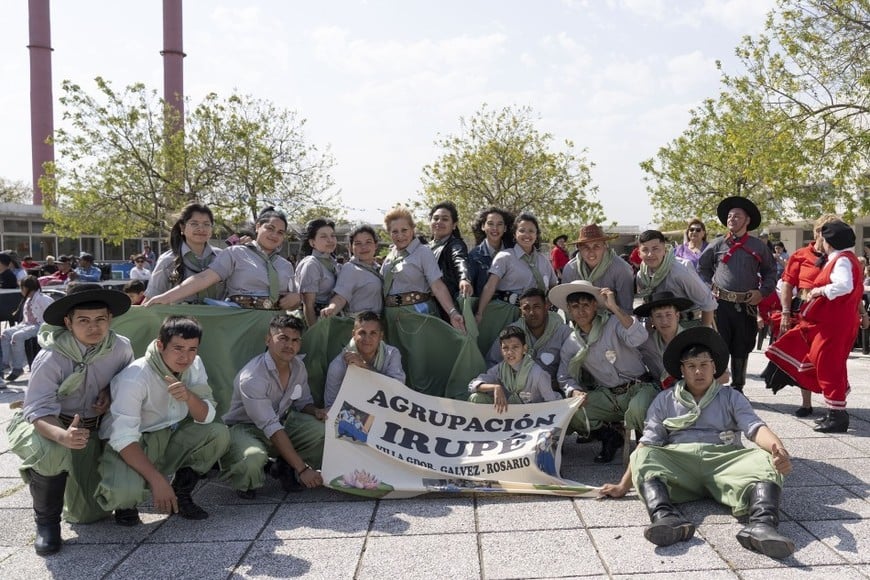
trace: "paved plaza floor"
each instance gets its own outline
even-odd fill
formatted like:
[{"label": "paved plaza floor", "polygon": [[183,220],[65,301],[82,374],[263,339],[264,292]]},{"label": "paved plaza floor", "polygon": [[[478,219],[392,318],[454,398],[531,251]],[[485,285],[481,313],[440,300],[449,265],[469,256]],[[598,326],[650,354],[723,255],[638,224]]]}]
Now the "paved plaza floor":
[{"label": "paved plaza floor", "polygon": [[[789,388],[773,396],[756,376],[766,361],[759,352],[751,354],[747,393],[758,413],[781,438],[794,458],[794,473],[786,479],[781,530],[794,539],[798,549],[793,556],[780,562],[742,549],[734,537],[741,527],[726,508],[707,500],[681,505],[682,512],[699,527],[693,540],[661,549],[645,541],[642,532],[649,518],[634,492],[622,500],[569,499],[534,496],[459,496],[429,495],[407,500],[365,500],[324,489],[286,495],[272,479],[254,501],[239,500],[230,488],[211,478],[201,481],[195,499],[212,514],[205,522],[192,522],[142,509],[143,526],[121,529],[109,520],[89,525],[63,525],[64,546],[59,554],[42,559],[33,552],[34,526],[29,493],[18,476],[19,459],[9,451],[5,430],[12,413],[6,404],[22,397],[24,379],[0,392],[0,530],[0,578],[121,579],[197,578],[359,578],[410,579],[585,578],[704,579],[870,578],[870,357],[854,351],[848,363],[853,390],[848,400],[852,423],[848,434],[826,435],[812,431],[812,418],[798,419],[793,414],[801,399],[796,389]],[[577,445],[572,438],[563,447],[562,475],[593,486],[618,480],[623,469],[618,460],[604,467],[591,462],[599,444]]]}]

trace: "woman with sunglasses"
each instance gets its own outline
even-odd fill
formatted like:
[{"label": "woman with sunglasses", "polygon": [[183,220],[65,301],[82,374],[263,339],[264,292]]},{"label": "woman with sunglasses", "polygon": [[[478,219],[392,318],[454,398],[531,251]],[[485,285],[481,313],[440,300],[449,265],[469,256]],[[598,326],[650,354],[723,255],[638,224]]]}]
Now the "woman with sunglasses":
[{"label": "woman with sunglasses", "polygon": [[285,240],[288,223],[285,214],[267,206],[258,216],[255,226],[255,239],[248,243],[234,245],[226,249],[203,271],[184,280],[181,284],[146,301],[144,305],[169,304],[183,300],[209,288],[222,281],[226,284],[227,299],[243,308],[271,310],[292,310],[299,306],[301,300],[295,286],[293,265],[278,253]]},{"label": "woman with sunglasses", "polygon": [[704,223],[698,218],[692,218],[688,221],[687,228],[684,233],[684,243],[675,248],[674,257],[697,272],[699,258],[708,245],[706,229]]},{"label": "woman with sunglasses", "polygon": [[[197,203],[191,203],[184,207],[170,230],[169,241],[169,250],[160,255],[150,276],[146,291],[146,298],[151,298],[165,292],[206,269],[222,250],[211,246],[208,242],[212,235],[214,219],[212,211],[207,206]],[[223,299],[224,285],[219,283],[181,301],[191,303],[201,303],[204,298]],[[136,266],[131,272],[130,279],[144,279],[140,270],[148,271],[147,256],[140,254],[133,259]]]}]

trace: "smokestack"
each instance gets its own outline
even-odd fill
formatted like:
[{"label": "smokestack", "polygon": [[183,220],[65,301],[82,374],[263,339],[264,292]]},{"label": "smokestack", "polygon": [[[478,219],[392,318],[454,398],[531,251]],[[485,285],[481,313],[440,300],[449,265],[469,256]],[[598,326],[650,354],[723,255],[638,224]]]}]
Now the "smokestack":
[{"label": "smokestack", "polygon": [[31,131],[33,204],[41,205],[43,200],[42,191],[39,185],[39,179],[43,173],[43,163],[54,161],[54,149],[52,144],[45,143],[47,139],[53,135],[53,99],[51,57],[50,4],[49,0],[29,0],[29,37],[30,75]]}]

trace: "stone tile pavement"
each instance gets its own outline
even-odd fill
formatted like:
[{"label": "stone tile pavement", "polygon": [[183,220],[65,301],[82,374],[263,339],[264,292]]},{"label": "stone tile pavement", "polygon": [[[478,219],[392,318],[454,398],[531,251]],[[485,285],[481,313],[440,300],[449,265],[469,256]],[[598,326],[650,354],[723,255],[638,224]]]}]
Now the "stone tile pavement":
[{"label": "stone tile pavement", "polygon": [[[741,549],[734,537],[741,527],[727,509],[710,501],[697,501],[680,507],[699,528],[693,541],[661,549],[645,541],[641,532],[649,519],[634,493],[619,501],[521,496],[467,496],[432,495],[406,500],[366,500],[323,489],[287,495],[271,480],[254,501],[243,502],[227,487],[211,478],[203,481],[196,492],[198,501],[212,514],[206,522],[191,522],[143,509],[144,525],[132,529],[116,527],[110,520],[90,525],[63,525],[64,547],[58,555],[41,559],[32,550],[34,533],[29,494],[17,475],[18,459],[9,450],[4,428],[12,415],[6,404],[22,396],[23,379],[0,393],[0,555],[0,578],[124,579],[209,578],[455,578],[460,579],[545,578],[743,579],[870,578],[870,357],[854,352],[849,364],[853,390],[849,399],[852,427],[847,435],[815,434],[811,420],[792,416],[801,398],[793,388],[774,396],[752,375],[746,391],[758,412],[780,436],[796,460],[784,494],[782,531],[794,538],[799,551],[782,563]],[[578,445],[572,439],[563,446],[563,475],[596,486],[621,476],[621,464],[597,465],[592,462],[598,444]],[[765,361],[758,351],[750,357],[750,373],[759,373]]]}]

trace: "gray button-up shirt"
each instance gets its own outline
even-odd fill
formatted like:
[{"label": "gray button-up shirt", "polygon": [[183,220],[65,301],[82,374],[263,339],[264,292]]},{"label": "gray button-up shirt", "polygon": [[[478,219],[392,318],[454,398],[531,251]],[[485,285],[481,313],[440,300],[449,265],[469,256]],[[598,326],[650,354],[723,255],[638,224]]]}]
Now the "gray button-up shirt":
[{"label": "gray button-up shirt", "polygon": [[[526,344],[536,363],[546,371],[551,377],[551,381],[555,383],[557,376],[560,360],[560,352],[564,343],[572,333],[572,329],[567,324],[559,324],[549,339],[542,344],[538,344],[536,339],[526,329]],[[500,341],[496,338],[486,357],[486,363],[490,366],[495,365],[503,360]],[[508,326],[520,327],[520,324],[513,323]]]},{"label": "gray button-up shirt", "polygon": [[[325,382],[324,401],[326,407],[330,407],[335,401],[347,371],[348,366],[344,359],[345,349],[334,358],[329,365]],[[373,369],[378,373],[395,379],[403,383],[405,382],[405,373],[402,366],[400,350],[384,343],[385,350],[382,368]]]},{"label": "gray button-up shirt", "polygon": [[[716,311],[717,303],[712,294],[710,287],[701,280],[696,272],[681,263],[675,261],[665,277],[653,291],[658,292],[671,291],[675,296],[687,298],[693,302],[693,306],[686,310],[690,311],[698,309],[707,312]],[[644,290],[639,273],[637,279],[638,290]]]},{"label": "gray button-up shirt", "polygon": [[332,295],[333,289],[336,283],[336,276],[325,265],[321,263],[319,259],[328,259],[332,262],[336,272],[340,272],[340,267],[329,254],[325,254],[315,250],[312,255],[306,256],[298,262],[295,275],[296,283],[299,292],[306,293],[316,293],[315,302],[319,304],[327,304]]},{"label": "gray button-up shirt", "polygon": [[[561,397],[552,389],[550,375],[536,364],[531,367],[526,383],[518,396],[523,400],[528,399],[527,403],[536,403],[556,400]],[[473,393],[478,391],[480,384],[502,384],[499,372],[499,366],[504,363],[500,363],[489,368],[486,372],[479,375],[469,383],[469,392]]]},{"label": "gray button-up shirt", "polygon": [[[25,395],[23,413],[26,420],[32,422],[40,417],[79,414],[82,419],[91,418],[98,416],[92,408],[100,391],[109,386],[112,378],[134,360],[133,351],[129,340],[125,337],[116,335],[114,348],[107,354],[86,367],[84,383],[73,392],[65,396],[58,396],[58,390],[62,382],[72,373],[77,364],[57,351],[44,349],[40,351],[34,361],[28,386]],[[80,349],[83,355],[87,348],[79,342]]]},{"label": "gray button-up shirt", "polygon": [[[307,404],[313,404],[313,398],[308,383],[307,371],[301,359],[297,356],[291,363],[291,373],[289,383],[282,388],[276,366],[270,354],[266,352],[252,359],[235,377],[230,409],[221,419],[228,426],[239,423],[248,423],[256,425],[269,439],[276,432],[283,428],[282,419],[291,407],[301,411]],[[300,398],[291,398],[298,393]]]},{"label": "gray button-up shirt", "polygon": [[[617,257],[613,259],[610,266],[599,279],[592,284],[599,288],[609,288],[615,292],[617,305],[627,312],[631,312],[633,308],[635,281],[634,269],[624,260]],[[582,257],[578,254],[564,267],[561,280],[562,284],[582,279],[579,272],[578,261]]]},{"label": "gray button-up shirt", "polygon": [[699,258],[698,273],[706,284],[714,284],[719,288],[730,291],[743,292],[758,289],[764,297],[775,291],[776,279],[776,267],[774,259],[766,244],[757,238],[750,236],[746,242],[744,247],[752,251],[760,258],[760,262],[753,255],[741,248],[736,250],[726,264],[722,260],[732,245],[727,238],[718,238],[709,244]]},{"label": "gray button-up shirt", "polygon": [[[148,283],[145,293],[148,298],[161,294],[172,288],[170,277],[174,270],[175,254],[171,251],[166,251],[159,256]],[[223,249],[215,248],[208,244],[204,247],[203,254],[197,258],[193,256],[191,248],[183,241],[181,247],[183,259],[183,266],[185,270],[185,278],[190,277],[206,269]],[[219,286],[219,291],[213,293],[217,299],[223,298],[224,284],[220,282],[214,286]],[[197,297],[194,294],[181,302],[191,302],[196,301]]]},{"label": "gray button-up shirt", "polygon": [[[525,252],[518,244],[513,247],[499,252],[494,257],[488,274],[499,276],[497,290],[518,293],[538,286],[536,279],[529,265],[521,259]],[[551,263],[548,258],[536,250],[533,250],[535,267],[541,276],[546,290],[557,283],[557,279]]]},{"label": "gray button-up shirt", "polygon": [[[393,295],[411,292],[430,292],[432,283],[442,277],[442,273],[430,248],[422,244],[416,237],[406,248],[408,256],[398,262],[393,270],[393,279],[389,294]],[[381,272],[384,276],[392,263],[389,257],[382,263]]]},{"label": "gray button-up shirt", "polygon": [[383,310],[383,284],[382,277],[361,265],[357,260],[353,258],[348,262],[344,264],[339,272],[333,293],[348,301],[344,311],[349,314],[354,314],[365,311],[371,311],[379,313]]},{"label": "gray button-up shirt", "polygon": [[[240,295],[253,296],[269,296],[269,283],[266,264],[262,258],[250,248],[245,245],[234,245],[221,252],[208,268],[213,271],[226,283],[226,296]],[[293,265],[275,252],[269,256],[279,275],[279,290],[281,294],[296,291]]]}]

